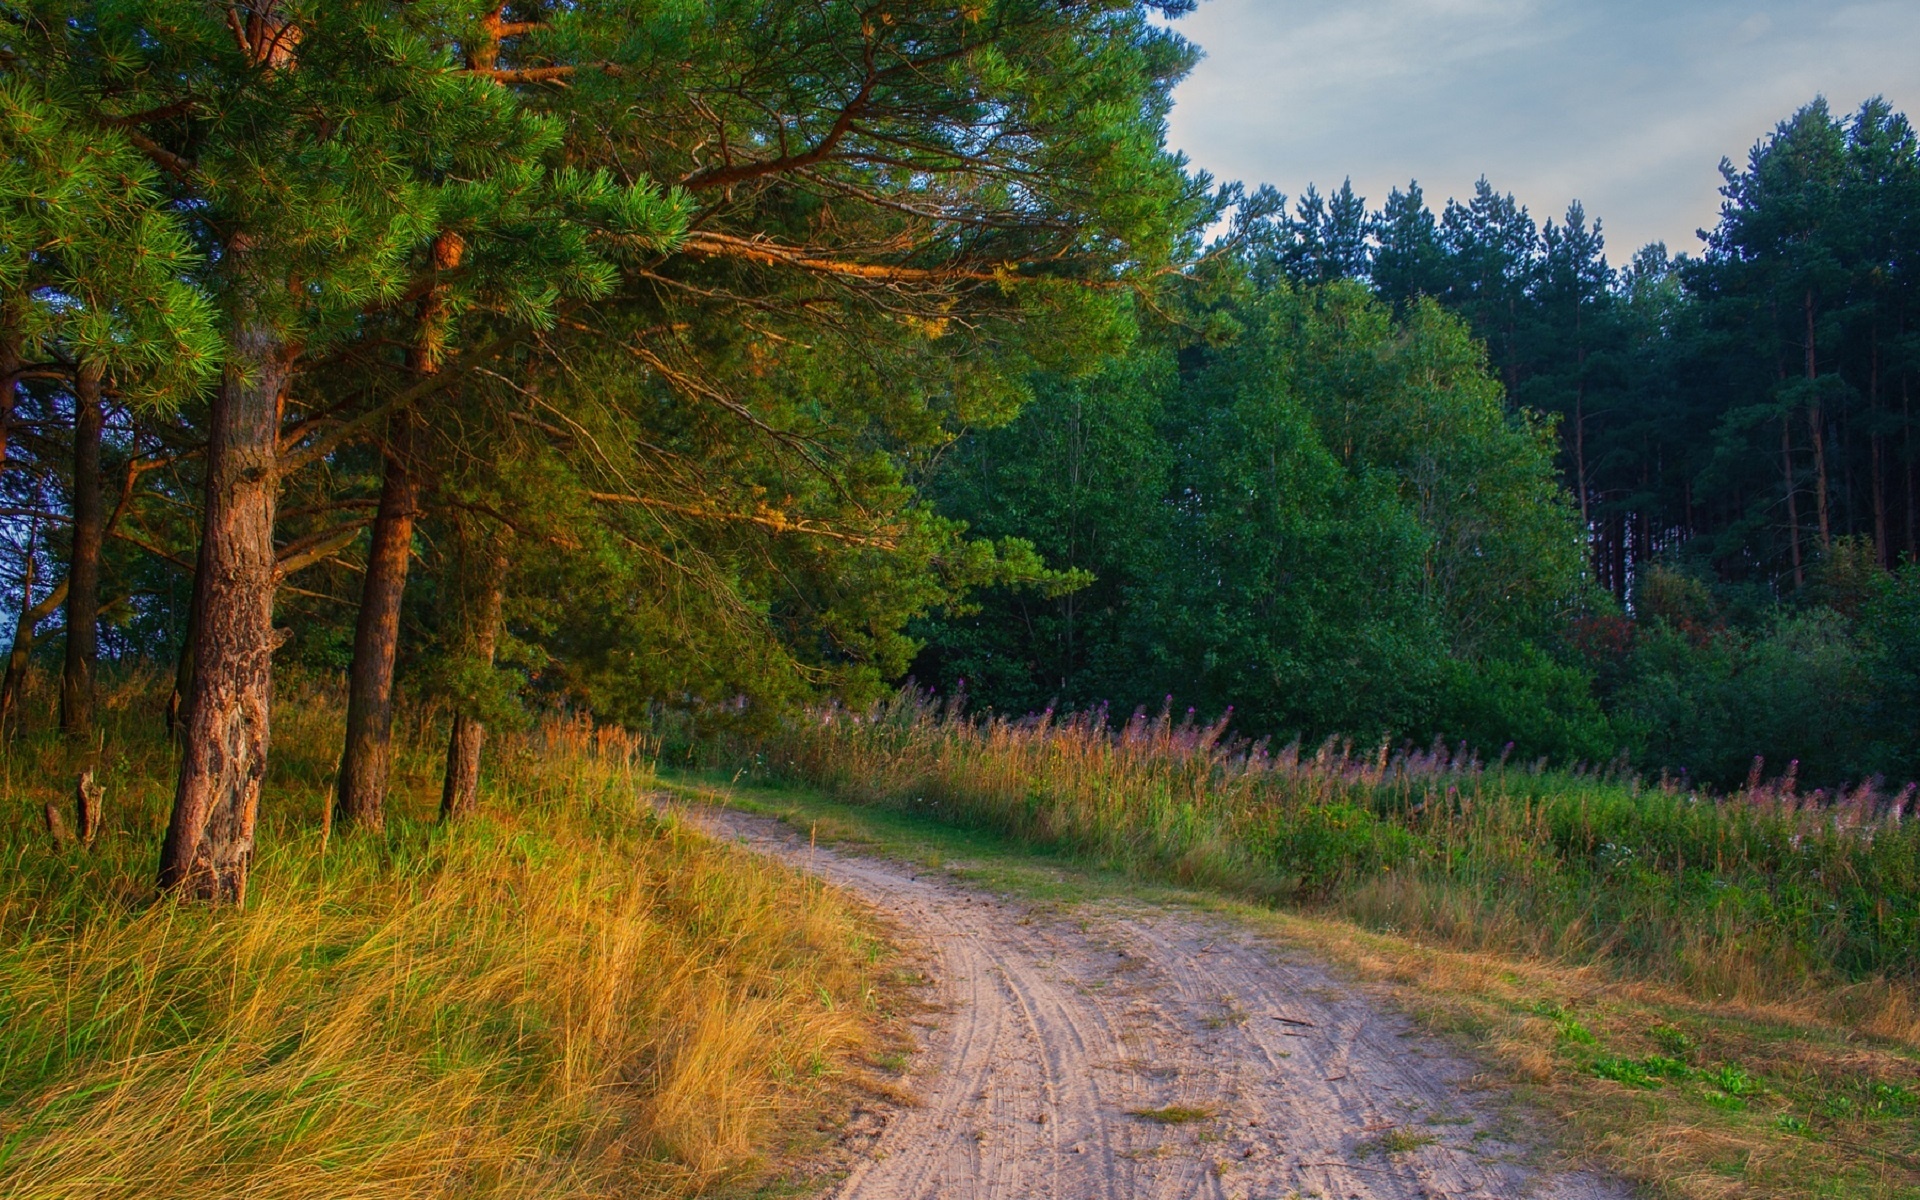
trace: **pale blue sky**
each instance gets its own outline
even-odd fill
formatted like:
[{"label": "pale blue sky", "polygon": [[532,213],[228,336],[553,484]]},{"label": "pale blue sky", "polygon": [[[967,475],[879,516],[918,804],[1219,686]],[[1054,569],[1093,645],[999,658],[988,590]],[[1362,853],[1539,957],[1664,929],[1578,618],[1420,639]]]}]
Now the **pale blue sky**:
[{"label": "pale blue sky", "polygon": [[1292,197],[1312,181],[1328,192],[1347,175],[1376,208],[1390,187],[1417,177],[1436,212],[1449,196],[1466,196],[1481,173],[1544,219],[1576,197],[1605,222],[1610,259],[1621,264],[1644,242],[1663,239],[1673,252],[1696,249],[1695,229],[1713,224],[1719,206],[1717,165],[1723,154],[1740,163],[1755,140],[1817,93],[1844,112],[1877,93],[1920,122],[1920,0],[1723,2],[1714,0],[1206,0],[1175,26],[1208,55],[1176,95],[1170,141],[1219,178],[1271,183]]}]

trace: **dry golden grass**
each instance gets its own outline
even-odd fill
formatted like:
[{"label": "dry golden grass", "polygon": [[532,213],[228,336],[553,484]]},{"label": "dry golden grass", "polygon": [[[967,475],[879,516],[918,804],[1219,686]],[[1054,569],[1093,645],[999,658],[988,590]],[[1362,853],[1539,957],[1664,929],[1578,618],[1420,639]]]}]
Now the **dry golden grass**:
[{"label": "dry golden grass", "polygon": [[108,705],[106,832],[94,850],[51,851],[38,814],[71,780],[68,751],[33,730],[9,748],[0,789],[0,1198],[241,1196],[300,1200],[458,1196],[684,1196],[752,1172],[795,1115],[824,1101],[825,1079],[872,1038],[878,944],[865,920],[812,882],[656,818],[645,802],[652,771],[643,744],[619,732],[559,721],[488,747],[495,767],[480,820],[446,831],[429,824],[434,788],[431,730],[411,730],[387,834],[326,839],[320,821],[339,712],[324,689],[283,690],[257,868],[245,911],[209,911],[149,895],[168,791],[167,752],[148,692],[129,687]]}]

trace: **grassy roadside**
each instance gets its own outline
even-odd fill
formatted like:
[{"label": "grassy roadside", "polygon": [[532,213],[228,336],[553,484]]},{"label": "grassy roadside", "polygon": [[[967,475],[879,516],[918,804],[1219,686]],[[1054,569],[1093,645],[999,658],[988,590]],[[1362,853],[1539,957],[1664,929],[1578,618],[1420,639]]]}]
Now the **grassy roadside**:
[{"label": "grassy roadside", "polygon": [[1830,1018],[1831,1007],[1702,998],[1674,985],[1637,980],[1602,967],[1455,948],[1363,926],[1338,916],[1282,910],[1220,890],[1171,884],[1163,871],[1120,868],[1096,855],[1037,851],[1008,836],[891,806],[844,803],[815,788],[760,780],[742,784],[725,773],[667,773],[663,783],[778,817],[821,838],[943,869],[988,888],[1064,905],[1123,895],[1229,913],[1276,939],[1334,965],[1486,1063],[1489,1082],[1512,1089],[1521,1104],[1562,1117],[1569,1151],[1637,1182],[1651,1195],[1707,1200],[1766,1197],[1883,1200],[1920,1196],[1920,1052],[1903,1039],[1867,1037]]},{"label": "grassy roadside", "polygon": [[[170,794],[170,749],[159,729],[157,697],[135,683],[106,698],[104,749],[78,755],[36,728],[7,743],[0,771],[0,1197],[17,1200],[249,1196],[279,1200],[783,1194],[781,1151],[815,1146],[863,1079],[862,1056],[884,1050],[886,947],[871,919],[810,880],[706,839],[652,813],[650,747],[623,732],[558,721],[488,745],[491,768],[481,818],[449,830],[434,824],[440,733],[428,725],[403,732],[390,825],[384,835],[327,836],[321,819],[340,727],[337,698],[327,689],[283,685],[276,703],[275,751],[247,908],[219,912],[152,898],[151,879]],[[66,805],[80,758],[100,759],[107,820],[96,846],[52,848],[40,812],[48,801]]]}]

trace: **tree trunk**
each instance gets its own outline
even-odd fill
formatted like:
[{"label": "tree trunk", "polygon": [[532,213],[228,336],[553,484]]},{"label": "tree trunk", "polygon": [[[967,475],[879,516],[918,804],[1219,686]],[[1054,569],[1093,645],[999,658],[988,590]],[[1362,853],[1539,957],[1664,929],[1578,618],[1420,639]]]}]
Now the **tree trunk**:
[{"label": "tree trunk", "polygon": [[350,674],[345,746],[341,763],[334,818],[336,827],[382,829],[391,752],[392,688],[402,602],[410,563],[413,525],[418,505],[418,482],[408,462],[409,439],[400,434],[389,448],[357,620],[355,646]]},{"label": "tree trunk", "polygon": [[16,374],[22,366],[24,340],[18,328],[18,312],[14,305],[8,304],[0,315],[0,474],[4,474],[12,415],[17,402],[19,383]]},{"label": "tree trunk", "polygon": [[1910,560],[1920,556],[1920,539],[1916,530],[1916,509],[1920,507],[1920,492],[1916,488],[1915,453],[1910,398],[1910,378],[1902,372],[1903,440],[1906,452],[1905,489],[1905,549]]},{"label": "tree trunk", "polygon": [[[275,571],[274,523],[276,499],[279,402],[295,355],[282,336],[257,319],[242,319],[232,337],[224,379],[212,405],[206,464],[205,512],[195,581],[201,602],[192,676],[184,704],[181,770],[159,869],[159,886],[188,898],[243,904],[270,737],[272,618]],[[228,252],[237,259],[249,248],[236,236]]]},{"label": "tree trunk", "polygon": [[1804,585],[1804,572],[1801,552],[1796,493],[1790,438],[1790,427],[1787,415],[1783,413],[1781,419],[1781,460],[1788,520],[1788,534],[1793,581],[1796,589]]},{"label": "tree trunk", "polygon": [[1882,458],[1883,453],[1881,432],[1877,426],[1879,414],[1879,384],[1878,329],[1876,324],[1873,330],[1873,339],[1869,389],[1870,411],[1876,423],[1869,440],[1871,474],[1870,479],[1874,520],[1874,546],[1876,563],[1884,568],[1892,568],[1894,557],[1889,540]]},{"label": "tree trunk", "polygon": [[[1816,507],[1820,544],[1823,551],[1830,547],[1831,541],[1828,501],[1828,478],[1825,453],[1822,408],[1815,394],[1810,387],[1807,414],[1815,466]],[[1808,291],[1805,297],[1805,377],[1811,386],[1817,379],[1817,353],[1815,339],[1815,314],[1812,292]]]},{"label": "tree trunk", "polygon": [[183,711],[193,678],[203,603],[201,584],[202,574],[196,570],[191,586],[186,627],[176,666],[173,688],[169,698],[166,714],[166,728],[170,737],[177,738],[184,734]]},{"label": "tree trunk", "polygon": [[[474,662],[490,667],[495,659],[501,623],[512,530],[502,526],[483,540],[471,537],[471,530],[464,527],[461,551],[462,651],[471,655]],[[440,815],[443,823],[463,818],[477,810],[481,753],[485,736],[485,724],[474,713],[462,712],[455,716],[448,748]]]},{"label": "tree trunk", "polygon": [[[347,828],[382,828],[391,757],[392,693],[402,603],[410,564],[413,525],[419,506],[420,484],[413,459],[412,417],[404,412],[394,418],[357,621],[344,746],[335,807],[335,824]],[[407,364],[416,376],[429,376],[439,371],[450,317],[442,288],[436,283],[420,301],[414,341]],[[442,231],[432,242],[435,272],[457,269],[466,247],[457,234]]]},{"label": "tree trunk", "polygon": [[23,565],[22,600],[10,649],[4,680],[0,685],[0,732],[4,731],[17,707],[37,623],[32,596],[37,564],[35,541],[38,525],[30,529]]},{"label": "tree trunk", "polygon": [[1577,492],[1583,532],[1591,539],[1592,535],[1586,464],[1584,452],[1584,380],[1577,389],[1574,429]]},{"label": "tree trunk", "polygon": [[105,516],[101,485],[101,459],[104,417],[101,389],[102,372],[98,364],[86,363],[76,373],[72,489],[72,531],[66,612],[65,656],[60,699],[60,727],[64,736],[81,741],[93,733],[94,678],[97,659],[100,582]]}]

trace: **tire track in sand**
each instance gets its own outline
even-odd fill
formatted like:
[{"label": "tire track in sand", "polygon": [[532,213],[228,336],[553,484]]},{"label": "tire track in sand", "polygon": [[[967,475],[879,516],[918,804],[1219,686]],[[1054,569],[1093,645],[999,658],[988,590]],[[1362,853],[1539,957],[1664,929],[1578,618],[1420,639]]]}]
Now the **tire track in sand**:
[{"label": "tire track in sand", "polygon": [[[1317,1196],[1332,1200],[1439,1200],[1444,1197],[1626,1200],[1626,1187],[1588,1175],[1548,1175],[1526,1164],[1528,1143],[1505,1128],[1497,1106],[1471,1088],[1471,1066],[1313,964],[1292,960],[1224,919],[1122,901],[1077,905],[1070,919],[991,895],[905,863],[815,847],[779,820],[675,800],[664,805],[715,836],[737,841],[855,893],[924,944],[936,978],[938,1020],[922,1037],[906,1081],[924,1103],[889,1112],[882,1132],[830,1195],[839,1200],[1262,1200]],[[1178,1106],[1211,1115],[1171,1126],[1132,1114]]]}]

